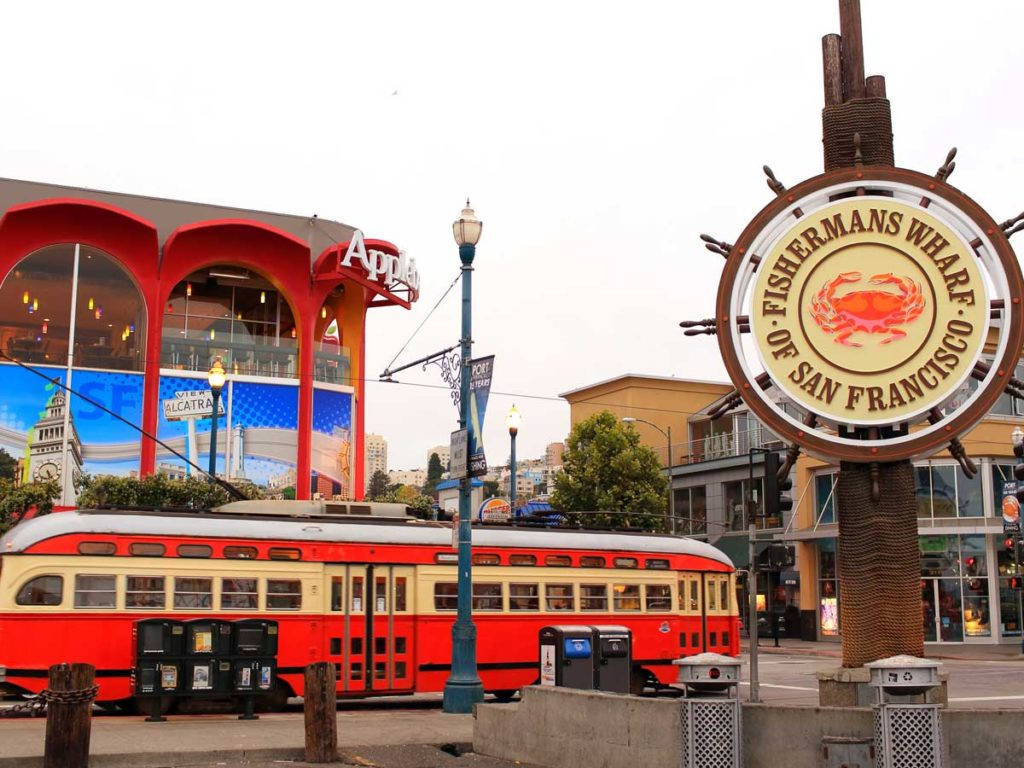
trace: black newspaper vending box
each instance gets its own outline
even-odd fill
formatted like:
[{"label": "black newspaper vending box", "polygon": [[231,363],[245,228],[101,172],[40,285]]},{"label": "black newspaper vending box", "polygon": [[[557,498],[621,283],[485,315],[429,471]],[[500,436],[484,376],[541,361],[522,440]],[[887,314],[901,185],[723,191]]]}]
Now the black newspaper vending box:
[{"label": "black newspaper vending box", "polygon": [[234,622],[234,643],[233,654],[237,656],[254,657],[273,657],[277,655],[278,643],[278,626],[276,621],[257,619],[244,619]]},{"label": "black newspaper vending box", "polygon": [[221,656],[226,657],[232,655],[232,622],[213,619],[195,619],[185,622],[185,645],[184,652],[186,656]]},{"label": "black newspaper vending box", "polygon": [[591,627],[580,625],[558,625],[544,627],[539,631],[540,657],[540,677],[541,685],[561,686],[580,689],[593,689],[595,677],[593,642],[593,633]]},{"label": "black newspaper vending box", "polygon": [[168,619],[149,619],[137,622],[134,629],[135,643],[134,694],[138,696],[168,696],[177,694],[180,690],[182,675],[180,656],[182,652],[184,633],[184,625],[180,622]]},{"label": "black newspaper vending box", "polygon": [[631,631],[626,626],[610,625],[596,625],[591,627],[593,633],[595,656],[595,689],[610,692],[626,694],[630,693],[631,669],[632,664],[631,653]]}]

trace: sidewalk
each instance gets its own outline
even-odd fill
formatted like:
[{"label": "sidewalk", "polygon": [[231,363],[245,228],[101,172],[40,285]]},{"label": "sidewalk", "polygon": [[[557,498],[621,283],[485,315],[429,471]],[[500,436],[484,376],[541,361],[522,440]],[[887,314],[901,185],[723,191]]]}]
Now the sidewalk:
[{"label": "sidewalk", "polygon": [[[249,763],[302,760],[304,733],[303,713],[299,713],[264,714],[256,721],[239,721],[235,715],[210,715],[170,716],[164,723],[146,723],[142,717],[93,717],[90,755],[93,768],[148,766],[190,766],[220,764],[235,765]],[[337,717],[339,751],[344,756],[360,756],[357,747],[366,749],[407,745],[461,745],[466,749],[472,740],[472,715],[448,715],[436,709],[339,712]],[[45,718],[0,720],[0,767],[34,768],[41,765],[45,730]],[[423,764],[414,760],[410,765]]]},{"label": "sidewalk", "polygon": [[[926,658],[941,660],[945,659],[967,661],[1003,661],[1020,660],[1024,664],[1020,644],[1007,645],[1003,644],[957,644],[925,643],[924,654]],[[780,639],[778,649],[774,645],[774,640],[767,638],[761,638],[758,647],[758,653],[814,656],[826,658],[841,658],[841,647],[839,641],[807,641],[791,639]],[[745,637],[741,641],[741,653],[747,653],[749,644]]]}]

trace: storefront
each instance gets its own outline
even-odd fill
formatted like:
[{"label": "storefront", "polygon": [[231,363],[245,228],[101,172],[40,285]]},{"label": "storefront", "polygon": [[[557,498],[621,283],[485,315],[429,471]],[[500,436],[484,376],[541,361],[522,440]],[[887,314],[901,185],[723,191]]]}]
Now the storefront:
[{"label": "storefront", "polygon": [[[1005,549],[1000,506],[1003,482],[1011,476],[1012,467],[1000,458],[978,460],[981,469],[975,478],[967,478],[957,465],[943,461],[919,462],[915,467],[917,489],[921,578],[921,618],[925,642],[952,643],[1019,643],[1021,638],[1021,593],[1010,588],[1010,578],[1018,573],[1013,555]],[[814,484],[816,519],[815,529],[801,537],[815,554],[817,631],[820,639],[839,638],[842,605],[839,596],[837,545],[835,535],[834,470],[816,474]]]},{"label": "storefront", "polygon": [[366,311],[378,306],[409,306],[417,299],[419,280],[414,263],[388,241],[366,239],[352,227],[323,219],[281,215],[3,179],[0,185],[0,348],[0,390],[0,447],[20,461],[22,480],[54,479],[62,483],[64,503],[73,504],[79,474],[187,474],[193,470],[175,456],[81,396],[66,401],[59,388],[13,360],[64,384],[162,440],[200,466],[209,465],[211,414],[205,377],[214,359],[220,357],[228,373],[218,425],[217,464],[220,474],[260,485],[270,492],[306,498],[314,491],[355,498],[362,494],[365,331]]}]

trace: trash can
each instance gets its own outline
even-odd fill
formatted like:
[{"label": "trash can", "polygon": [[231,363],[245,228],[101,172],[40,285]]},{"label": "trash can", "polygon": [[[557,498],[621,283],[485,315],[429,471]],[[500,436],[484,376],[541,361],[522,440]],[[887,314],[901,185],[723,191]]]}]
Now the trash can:
[{"label": "trash can", "polygon": [[708,766],[727,768],[740,768],[742,752],[742,712],[738,694],[741,660],[715,653],[703,653],[673,661],[679,668],[678,681],[686,686],[682,710],[684,749],[683,768],[701,768]]},{"label": "trash can", "polygon": [[594,688],[598,690],[626,694],[630,693],[632,659],[631,648],[631,632],[627,627],[616,625],[596,625],[591,627],[593,636],[595,677]]},{"label": "trash can", "polygon": [[869,685],[877,690],[877,702],[874,708],[876,767],[881,768],[897,768],[901,766],[943,766],[943,742],[939,704],[927,703],[926,696],[929,690],[940,685],[939,662],[906,655],[899,655],[864,664],[870,671]]},{"label": "trash can", "polygon": [[560,625],[543,627],[539,632],[540,654],[540,675],[541,685],[558,686],[590,690],[594,689],[595,673],[595,662],[593,648],[594,639],[592,627],[583,625]]}]

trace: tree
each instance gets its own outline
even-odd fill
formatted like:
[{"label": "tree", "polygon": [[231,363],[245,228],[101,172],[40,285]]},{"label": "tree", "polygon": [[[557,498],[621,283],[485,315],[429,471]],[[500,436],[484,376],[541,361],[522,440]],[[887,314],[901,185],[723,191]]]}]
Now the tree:
[{"label": "tree", "polygon": [[60,495],[60,487],[56,482],[52,481],[45,483],[29,483],[16,486],[12,480],[0,478],[0,534],[14,526],[30,508],[35,507],[36,516],[46,514],[52,511],[53,499]]},{"label": "tree", "polygon": [[[233,501],[227,491],[219,485],[208,482],[205,478],[191,477],[182,480],[172,479],[160,473],[140,478],[105,475],[83,477],[81,492],[77,503],[80,508],[99,507],[117,507],[121,508],[144,507],[161,508],[170,507],[194,509],[208,509]],[[251,498],[259,498],[262,494],[255,486],[249,485],[240,489]]]},{"label": "tree", "polygon": [[18,465],[17,460],[4,450],[0,448],[0,479],[16,480]]},{"label": "tree", "polygon": [[667,481],[662,472],[660,461],[654,450],[642,444],[638,432],[630,425],[623,425],[610,411],[603,411],[576,424],[572,429],[563,458],[563,470],[554,476],[555,489],[550,498],[551,507],[561,512],[598,511],[620,512],[626,514],[604,515],[568,516],[570,521],[601,525],[626,526],[662,531],[667,529]]},{"label": "tree", "polygon": [[500,496],[500,483],[496,480],[483,480],[483,494],[485,498],[496,497]]},{"label": "tree", "polygon": [[436,486],[442,480],[442,476],[445,470],[438,453],[431,453],[428,463],[426,480],[422,491],[427,495],[436,497]]},{"label": "tree", "polygon": [[369,485],[366,493],[368,499],[374,501],[382,501],[388,492],[389,482],[387,474],[380,470],[376,470],[371,477]]}]

